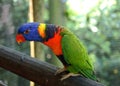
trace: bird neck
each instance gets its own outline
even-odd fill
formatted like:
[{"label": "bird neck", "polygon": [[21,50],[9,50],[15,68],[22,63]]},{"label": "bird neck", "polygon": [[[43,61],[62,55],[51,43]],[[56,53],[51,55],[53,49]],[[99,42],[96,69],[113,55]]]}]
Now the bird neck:
[{"label": "bird neck", "polygon": [[38,32],[43,39],[45,38],[46,34],[45,35],[46,24],[42,23],[40,23],[38,27]]},{"label": "bird neck", "polygon": [[47,26],[49,28],[46,28],[46,35],[47,33],[46,40],[42,43],[44,44],[51,48],[54,53],[54,54],[58,56],[58,55],[62,55],[62,49],[61,42],[62,36],[60,34],[62,29],[60,27],[50,26],[51,27]]}]

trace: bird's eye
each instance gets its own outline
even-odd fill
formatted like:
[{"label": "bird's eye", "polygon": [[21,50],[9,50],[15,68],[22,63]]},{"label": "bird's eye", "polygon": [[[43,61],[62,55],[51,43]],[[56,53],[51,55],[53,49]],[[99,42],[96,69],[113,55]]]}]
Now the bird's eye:
[{"label": "bird's eye", "polygon": [[30,31],[31,30],[28,30],[24,31],[24,34],[28,34]]}]

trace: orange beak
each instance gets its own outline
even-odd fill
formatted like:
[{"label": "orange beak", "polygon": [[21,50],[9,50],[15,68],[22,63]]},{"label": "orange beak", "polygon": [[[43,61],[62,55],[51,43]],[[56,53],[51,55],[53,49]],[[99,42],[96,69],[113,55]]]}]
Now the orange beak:
[{"label": "orange beak", "polygon": [[16,41],[18,44],[22,44],[21,43],[26,41],[23,35],[21,34],[17,34],[16,37]]}]

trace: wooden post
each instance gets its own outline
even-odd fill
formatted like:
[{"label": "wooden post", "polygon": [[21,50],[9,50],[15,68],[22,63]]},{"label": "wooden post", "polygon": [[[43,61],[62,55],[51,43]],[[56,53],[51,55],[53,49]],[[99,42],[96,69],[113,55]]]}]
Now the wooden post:
[{"label": "wooden post", "polygon": [[[42,22],[43,20],[43,14],[44,0],[29,0],[29,21],[32,22]],[[42,60],[43,62],[44,60],[44,53],[41,49],[41,44],[37,42],[32,42],[34,41],[30,42],[30,53],[31,57],[36,57]],[[35,86],[33,82],[30,82],[30,86]]]},{"label": "wooden post", "polygon": [[[29,21],[32,22],[33,22],[34,18],[33,17],[33,0],[29,0],[29,15],[28,13],[29,17]],[[35,45],[33,41],[31,41],[30,44],[30,56],[34,58],[35,56]],[[34,82],[30,81],[30,86],[34,86]]]}]

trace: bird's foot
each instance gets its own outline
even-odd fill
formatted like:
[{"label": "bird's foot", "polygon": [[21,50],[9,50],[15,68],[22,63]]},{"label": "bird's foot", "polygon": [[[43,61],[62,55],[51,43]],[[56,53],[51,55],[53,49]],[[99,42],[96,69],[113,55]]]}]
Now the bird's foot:
[{"label": "bird's foot", "polygon": [[57,75],[67,70],[66,69],[64,66],[64,68],[58,69],[55,74],[56,75]]},{"label": "bird's foot", "polygon": [[67,74],[62,76],[61,80],[60,78],[61,81],[66,79],[70,77],[71,76],[80,76],[80,74],[69,73]]}]

